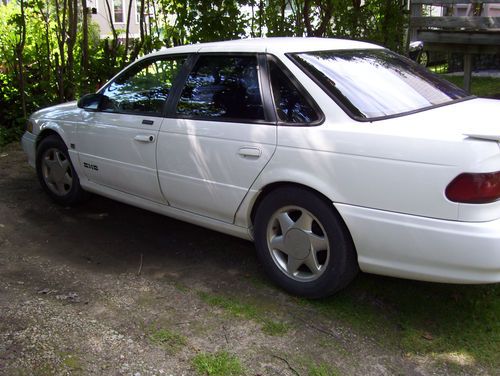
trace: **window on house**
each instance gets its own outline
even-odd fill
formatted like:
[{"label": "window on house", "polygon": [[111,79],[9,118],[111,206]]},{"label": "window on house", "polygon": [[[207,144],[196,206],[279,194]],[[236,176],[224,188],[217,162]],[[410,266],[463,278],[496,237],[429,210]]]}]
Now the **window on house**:
[{"label": "window on house", "polygon": [[141,6],[141,4],[140,0],[135,0],[136,6],[136,23],[140,23]]},{"label": "window on house", "polygon": [[114,22],[117,23],[123,23],[124,21],[124,0],[113,0],[113,8]]}]

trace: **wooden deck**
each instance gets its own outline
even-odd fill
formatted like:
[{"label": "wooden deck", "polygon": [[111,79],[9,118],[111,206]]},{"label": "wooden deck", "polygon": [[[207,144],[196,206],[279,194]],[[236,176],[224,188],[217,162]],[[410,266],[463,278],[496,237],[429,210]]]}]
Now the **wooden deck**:
[{"label": "wooden deck", "polygon": [[500,0],[411,0],[410,7],[410,26],[409,35],[411,41],[418,40],[424,42],[424,49],[431,51],[438,51],[464,53],[464,89],[470,92],[471,68],[471,55],[476,54],[500,54],[500,17],[482,16],[454,16],[428,17],[423,14],[423,5],[452,7],[459,4],[466,4],[475,7],[476,13],[481,14],[481,7],[485,4],[500,4]]}]

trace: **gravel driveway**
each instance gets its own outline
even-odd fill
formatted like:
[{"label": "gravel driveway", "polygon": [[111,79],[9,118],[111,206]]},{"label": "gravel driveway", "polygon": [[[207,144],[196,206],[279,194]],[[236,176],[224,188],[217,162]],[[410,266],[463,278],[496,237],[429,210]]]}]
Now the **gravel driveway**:
[{"label": "gravel driveway", "polygon": [[367,334],[351,328],[346,321],[325,316],[301,300],[287,295],[267,283],[260,269],[251,243],[167,218],[96,196],[77,208],[66,208],[55,205],[43,193],[19,146],[12,144],[0,153],[0,375],[197,375],[193,360],[197,355],[226,352],[238,359],[247,375],[390,375],[394,374],[423,375],[449,372],[421,358],[402,354],[397,348],[385,348]]}]

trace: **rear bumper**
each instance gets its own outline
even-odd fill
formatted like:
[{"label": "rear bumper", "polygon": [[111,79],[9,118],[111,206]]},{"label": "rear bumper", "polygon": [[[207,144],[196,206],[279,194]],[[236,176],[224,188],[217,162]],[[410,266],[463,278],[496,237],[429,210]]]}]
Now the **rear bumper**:
[{"label": "rear bumper", "polygon": [[361,270],[371,273],[427,281],[453,283],[491,283],[500,282],[500,219],[486,222],[462,222],[441,220],[344,205],[336,204],[338,210],[349,228],[358,253],[358,259]]},{"label": "rear bumper", "polygon": [[24,151],[27,154],[28,158],[28,162],[34,169],[36,165],[36,136],[33,134],[29,132],[25,132],[21,140],[21,144]]}]

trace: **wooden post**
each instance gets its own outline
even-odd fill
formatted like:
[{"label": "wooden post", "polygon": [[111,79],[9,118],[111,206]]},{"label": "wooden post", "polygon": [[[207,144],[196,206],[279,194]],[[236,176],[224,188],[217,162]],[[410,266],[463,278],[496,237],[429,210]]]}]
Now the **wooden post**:
[{"label": "wooden post", "polygon": [[466,92],[470,94],[471,85],[472,67],[472,57],[470,53],[466,53],[465,55],[464,53],[464,76],[463,87]]}]

